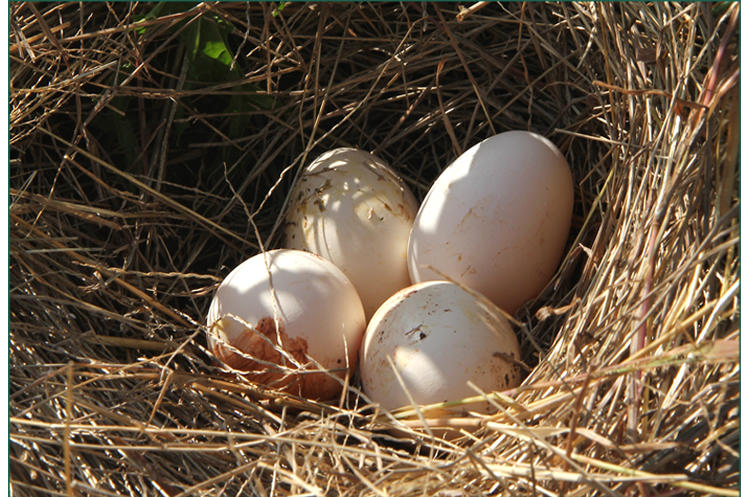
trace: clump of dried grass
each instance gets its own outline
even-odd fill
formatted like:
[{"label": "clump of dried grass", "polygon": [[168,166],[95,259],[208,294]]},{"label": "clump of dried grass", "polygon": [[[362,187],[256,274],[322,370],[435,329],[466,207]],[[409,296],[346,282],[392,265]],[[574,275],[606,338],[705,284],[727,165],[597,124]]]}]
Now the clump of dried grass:
[{"label": "clump of dried grass", "polygon": [[[289,4],[275,14],[273,4],[202,4],[132,25],[149,7],[132,4],[15,4],[11,5],[10,332],[11,487],[15,495],[474,495],[479,494],[610,495],[739,494],[738,56],[737,4],[477,4],[467,11],[451,4]],[[489,395],[498,408],[495,416],[429,421],[468,431],[450,442],[431,437],[406,411],[388,416],[368,406],[353,384],[339,403],[321,404],[265,390],[219,368],[207,353],[201,326],[213,289],[232,266],[264,247],[278,246],[278,219],[296,170],[323,150],[342,145],[362,147],[386,158],[420,196],[451,159],[481,138],[515,127],[548,135],[566,154],[577,182],[575,219],[568,252],[550,287],[516,316],[529,376],[517,390]],[[212,82],[191,80],[179,32],[198,22],[232,27],[226,35],[240,79]],[[225,103],[238,94],[252,104],[239,114],[227,112]],[[406,435],[396,438],[384,430],[397,424]],[[138,124],[129,136],[125,122]]]}]

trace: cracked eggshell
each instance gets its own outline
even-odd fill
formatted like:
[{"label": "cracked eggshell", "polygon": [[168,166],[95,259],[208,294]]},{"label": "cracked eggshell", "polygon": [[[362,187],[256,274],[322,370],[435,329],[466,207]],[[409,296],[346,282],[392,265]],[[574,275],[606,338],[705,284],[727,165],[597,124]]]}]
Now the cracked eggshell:
[{"label": "cracked eggshell", "polygon": [[306,250],[322,256],[336,264],[350,279],[358,290],[367,318],[393,293],[411,284],[406,261],[406,251],[409,234],[419,205],[414,196],[404,183],[383,160],[367,152],[352,148],[338,148],[321,155],[304,170],[292,191],[286,217],[286,247]]},{"label": "cracked eggshell", "polygon": [[558,149],[547,139],[537,134],[524,131],[509,131],[491,137],[471,147],[444,170],[434,183],[423,201],[415,220],[408,244],[408,267],[413,282],[441,279],[451,279],[480,292],[509,313],[514,313],[526,301],[537,296],[554,274],[564,250],[571,224],[573,204],[573,181],[567,162]]},{"label": "cracked eggshell", "polygon": [[[432,281],[412,285],[396,293],[380,307],[369,322],[360,352],[360,368],[363,390],[373,400],[389,411],[412,403],[401,385],[399,376],[415,402],[421,405],[458,400],[479,394],[466,383],[470,381],[486,392],[507,390],[518,385],[520,381],[520,372],[516,361],[520,359],[519,343],[507,320],[493,304],[480,295],[472,293],[454,283],[446,281]],[[473,410],[491,410],[488,403],[465,406]]]},{"label": "cracked eggshell", "polygon": [[[341,271],[330,262],[314,254],[297,250],[279,249],[255,255],[237,266],[220,284],[211,303],[207,317],[209,348],[218,359],[234,369],[250,372],[247,377],[256,382],[284,390],[297,395],[323,400],[331,398],[341,391],[341,384],[321,369],[331,370],[341,377],[354,371],[358,350],[366,324],[360,299],[353,285]],[[286,374],[291,370],[310,369],[320,372]],[[319,368],[310,358],[318,362]]]}]

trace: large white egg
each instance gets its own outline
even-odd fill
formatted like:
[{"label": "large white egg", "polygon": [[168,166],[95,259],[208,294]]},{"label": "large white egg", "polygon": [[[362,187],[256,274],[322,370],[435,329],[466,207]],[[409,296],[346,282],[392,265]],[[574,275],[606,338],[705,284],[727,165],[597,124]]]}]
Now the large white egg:
[{"label": "large white egg", "polygon": [[[520,372],[516,362],[520,359],[519,343],[507,320],[495,306],[481,295],[474,294],[449,281],[432,281],[412,285],[396,293],[379,308],[368,324],[360,353],[360,368],[363,391],[373,400],[388,410],[410,405],[409,395],[419,405],[461,400],[479,394],[468,385],[469,380],[485,392],[502,391],[517,386],[520,381]],[[489,404],[482,404],[481,408],[488,409]]]},{"label": "large white egg", "polygon": [[368,318],[392,293],[411,284],[406,261],[406,251],[408,238],[418,205],[413,195],[403,182],[383,160],[367,152],[352,148],[338,148],[321,155],[304,170],[292,191],[286,218],[286,247],[307,250],[327,258],[339,267],[350,279],[358,291]]},{"label": "large white egg", "polygon": [[408,267],[413,282],[447,278],[461,283],[483,294],[508,313],[514,313],[522,304],[538,295],[554,274],[563,253],[570,228],[573,208],[573,183],[569,166],[560,151],[547,139],[537,134],[524,131],[509,131],[488,138],[470,148],[445,169],[431,187],[417,214],[408,244]]},{"label": "large white egg", "polygon": [[363,333],[366,325],[362,306],[355,288],[345,275],[329,261],[310,253],[296,250],[278,249],[255,255],[237,266],[220,284],[212,301],[207,315],[208,345],[216,357],[234,369],[251,372],[247,376],[254,381],[309,398],[329,399],[341,391],[341,383],[328,372],[343,377],[354,370]]}]

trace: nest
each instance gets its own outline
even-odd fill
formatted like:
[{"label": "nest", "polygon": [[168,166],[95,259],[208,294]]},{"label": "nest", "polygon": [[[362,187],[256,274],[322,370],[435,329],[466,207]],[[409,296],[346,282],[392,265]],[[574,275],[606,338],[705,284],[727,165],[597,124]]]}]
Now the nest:
[{"label": "nest", "polygon": [[[739,114],[738,3],[428,4],[282,4],[13,3],[10,8],[10,484],[13,495],[394,495],[739,495]],[[529,129],[551,138],[568,159],[577,185],[573,225],[565,257],[548,287],[514,316],[527,370],[522,386],[506,392],[476,392],[496,404],[494,415],[434,420],[463,431],[446,441],[420,423],[385,415],[363,400],[355,377],[338,402],[319,403],[261,387],[219,365],[206,349],[204,318],[214,289],[231,268],[262,249],[280,246],[280,217],[296,173],[322,151],[341,146],[359,147],[381,156],[399,172],[420,199],[443,168],[479,140],[509,129]]]}]

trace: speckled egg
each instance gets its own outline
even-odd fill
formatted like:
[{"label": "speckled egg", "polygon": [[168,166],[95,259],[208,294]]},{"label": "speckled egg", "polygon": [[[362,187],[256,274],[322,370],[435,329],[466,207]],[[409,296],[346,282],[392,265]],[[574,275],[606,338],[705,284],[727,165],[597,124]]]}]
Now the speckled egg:
[{"label": "speckled egg", "polygon": [[286,216],[286,244],[288,248],[306,250],[320,255],[333,262],[348,276],[358,291],[368,318],[392,294],[411,283],[407,267],[406,256],[407,241],[418,206],[413,195],[404,183],[384,161],[373,154],[353,148],[339,148],[325,153],[314,160],[301,174],[290,195],[290,201]]},{"label": "speckled egg", "polygon": [[[485,298],[448,281],[432,281],[413,285],[398,292],[386,301],[376,312],[368,324],[360,353],[360,367],[363,390],[373,401],[388,410],[411,405],[410,398],[422,405],[463,399],[478,394],[466,383],[471,382],[484,391],[501,391],[517,386],[521,380],[518,365],[520,354],[518,341],[508,322],[497,308]],[[482,403],[474,409],[488,410],[490,405]]]}]

